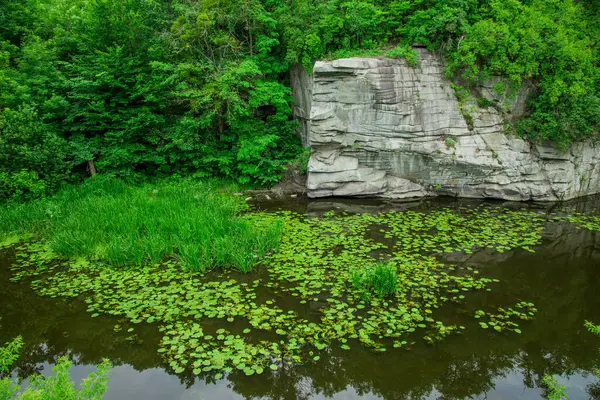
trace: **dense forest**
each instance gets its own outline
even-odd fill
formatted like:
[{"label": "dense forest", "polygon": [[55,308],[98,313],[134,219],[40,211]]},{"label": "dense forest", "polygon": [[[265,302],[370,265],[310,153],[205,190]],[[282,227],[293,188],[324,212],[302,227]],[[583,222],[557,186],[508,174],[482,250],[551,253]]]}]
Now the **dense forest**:
[{"label": "dense forest", "polygon": [[600,122],[600,0],[95,0],[0,0],[0,198],[35,198],[54,191],[64,182],[73,182],[96,173],[132,181],[166,175],[223,176],[243,183],[265,185],[278,181],[287,165],[305,154],[295,133],[288,72],[291,65],[301,64],[309,70],[316,59],[366,54],[405,58],[418,63],[410,44],[421,43],[447,57],[447,75],[472,85],[497,74],[505,78],[494,90],[514,92],[526,79],[538,88],[530,100],[529,115],[512,130],[533,140],[551,140],[564,149],[573,141],[598,136]]}]

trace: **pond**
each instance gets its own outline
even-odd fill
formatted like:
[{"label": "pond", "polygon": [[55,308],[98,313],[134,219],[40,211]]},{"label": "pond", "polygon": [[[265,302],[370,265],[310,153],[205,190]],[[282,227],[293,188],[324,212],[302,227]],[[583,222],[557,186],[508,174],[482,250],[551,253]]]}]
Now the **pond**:
[{"label": "pond", "polygon": [[[540,384],[544,374],[560,375],[559,382],[565,385],[571,399],[600,398],[600,386],[593,370],[600,365],[600,340],[585,330],[584,320],[600,322],[600,233],[563,220],[545,224],[540,243],[528,244],[527,238],[506,236],[500,249],[475,245],[471,251],[450,250],[435,253],[435,258],[443,265],[476,272],[476,277],[459,283],[476,289],[433,306],[433,319],[460,327],[460,334],[450,334],[429,344],[420,328],[407,330],[405,336],[385,336],[371,346],[357,345],[358,340],[339,335],[341,346],[335,341],[300,363],[282,362],[273,369],[249,376],[240,369],[224,374],[194,374],[193,370],[176,368],[156,349],[165,346],[164,332],[150,320],[135,325],[135,334],[120,328],[129,326],[116,311],[112,316],[105,301],[102,308],[79,293],[66,298],[55,292],[55,297],[37,295],[30,282],[39,278],[28,276],[16,282],[11,281],[19,254],[15,249],[0,250],[0,340],[2,344],[20,334],[26,342],[14,372],[24,377],[37,370],[46,374],[59,356],[68,354],[75,360],[71,375],[77,380],[85,376],[105,357],[113,363],[106,399],[235,399],[240,398],[297,399],[393,399],[539,399],[543,393]],[[282,209],[325,220],[337,215],[352,226],[357,221],[369,220],[369,229],[356,228],[359,235],[386,246],[370,245],[358,256],[383,258],[406,257],[406,253],[397,253],[398,241],[407,213],[438,215],[437,234],[443,234],[446,220],[438,217],[447,210],[477,213],[500,209],[512,215],[495,219],[496,229],[485,234],[501,235],[503,229],[516,230],[532,215],[598,214],[600,198],[587,198],[563,204],[523,204],[440,199],[400,203],[365,200],[331,200],[311,201],[300,198],[285,201],[256,204],[256,209],[269,213]],[[312,291],[316,284],[309,270],[301,270],[312,287],[278,285],[267,279],[273,270],[261,268],[246,275],[232,272],[219,280],[233,279],[251,286],[253,281],[272,283],[255,287],[256,301],[275,302],[281,309],[292,312],[308,321],[319,321],[327,304]],[[519,302],[534,303],[536,311],[533,320],[518,320],[518,331],[483,329],[474,315],[475,310],[485,310],[489,315],[500,307],[515,307]],[[213,320],[204,321],[203,329],[218,332],[223,325],[231,332],[249,331],[245,323],[232,319],[212,326]],[[401,218],[394,229],[375,229],[392,218]],[[274,341],[270,332],[256,332],[258,337]],[[303,226],[307,240],[314,240],[309,231],[315,226]],[[331,236],[340,235],[332,224],[320,234],[331,228]],[[425,299],[433,286],[423,286]],[[476,279],[490,279],[479,287]],[[336,256],[342,256],[347,249],[339,249]],[[394,304],[383,303],[382,308],[392,308]],[[414,302],[414,291],[406,301]],[[510,240],[517,240],[521,246],[512,245]],[[298,301],[307,293],[309,300]]]}]

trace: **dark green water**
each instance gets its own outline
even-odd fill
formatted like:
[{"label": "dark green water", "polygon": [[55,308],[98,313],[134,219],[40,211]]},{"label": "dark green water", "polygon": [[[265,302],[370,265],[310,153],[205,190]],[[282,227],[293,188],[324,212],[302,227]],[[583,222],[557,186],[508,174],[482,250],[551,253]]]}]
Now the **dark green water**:
[{"label": "dark green water", "polygon": [[[88,374],[102,358],[109,358],[115,366],[110,375],[108,399],[216,399],[255,398],[278,399],[360,398],[411,399],[539,399],[543,391],[538,386],[544,373],[561,375],[559,381],[567,386],[570,399],[600,399],[600,384],[593,374],[594,367],[600,366],[600,339],[589,334],[582,325],[585,319],[600,323],[600,233],[577,229],[571,224],[557,224],[544,232],[544,241],[533,254],[520,250],[499,253],[484,249],[470,255],[452,254],[445,259],[450,262],[476,265],[483,275],[501,279],[492,292],[479,292],[471,295],[468,303],[492,307],[503,304],[513,304],[519,299],[534,302],[538,310],[535,321],[522,324],[522,335],[494,333],[479,329],[471,315],[464,315],[465,334],[454,336],[432,346],[419,342],[409,350],[396,350],[378,355],[354,345],[350,352],[332,348],[318,361],[249,377],[236,372],[217,382],[200,381],[189,373],[174,376],[162,361],[156,350],[160,336],[155,326],[147,325],[137,330],[142,343],[131,343],[112,330],[118,318],[105,317],[91,318],[83,301],[59,300],[36,296],[25,283],[9,283],[10,250],[0,253],[0,342],[22,335],[26,344],[15,373],[25,377],[35,371],[46,373],[58,356],[70,354],[76,363],[71,375],[77,380]],[[287,208],[316,215],[332,209],[353,212],[377,212],[390,209],[427,209],[444,206],[452,207],[477,204],[475,202],[442,200],[392,204],[375,201],[309,201],[298,199],[291,202],[259,204],[260,209]],[[588,198],[567,205],[575,211],[592,212],[600,207],[600,199]],[[563,205],[497,204],[514,208],[532,208],[555,211]],[[440,311],[461,315],[460,305]]]}]

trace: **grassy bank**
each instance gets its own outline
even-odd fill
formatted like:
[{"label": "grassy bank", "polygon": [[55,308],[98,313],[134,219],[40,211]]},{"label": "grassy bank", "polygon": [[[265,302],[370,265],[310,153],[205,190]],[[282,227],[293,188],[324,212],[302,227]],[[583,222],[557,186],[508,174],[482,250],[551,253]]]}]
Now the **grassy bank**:
[{"label": "grassy bank", "polygon": [[138,186],[129,185],[117,180],[93,179],[81,185],[65,188],[52,198],[38,200],[23,204],[8,204],[0,207],[0,234],[4,235],[29,233],[48,243],[52,251],[66,257],[84,256],[116,266],[152,264],[169,257],[176,257],[185,268],[203,271],[214,266],[234,267],[242,271],[249,271],[258,259],[277,245],[281,228],[277,224],[263,229],[257,229],[240,214],[240,200],[227,193],[217,182],[166,181]]}]

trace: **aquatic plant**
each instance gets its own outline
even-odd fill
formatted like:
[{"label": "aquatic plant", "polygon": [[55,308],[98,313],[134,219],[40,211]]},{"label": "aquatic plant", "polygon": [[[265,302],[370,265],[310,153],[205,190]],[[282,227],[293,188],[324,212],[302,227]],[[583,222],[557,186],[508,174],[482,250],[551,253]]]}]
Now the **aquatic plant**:
[{"label": "aquatic plant", "polygon": [[[114,334],[130,337],[142,323],[154,324],[163,334],[158,351],[175,373],[190,371],[196,374],[209,374],[217,378],[235,370],[251,375],[279,369],[282,364],[319,359],[321,351],[335,345],[346,351],[359,344],[378,352],[411,346],[419,336],[428,343],[434,343],[467,328],[440,316],[437,310],[448,303],[467,303],[471,292],[489,290],[498,279],[486,276],[474,266],[448,264],[444,254],[459,252],[470,253],[483,247],[500,252],[518,249],[533,252],[546,223],[572,223],[541,212],[515,211],[495,207],[481,206],[469,208],[363,214],[327,213],[317,219],[285,211],[274,213],[248,213],[242,217],[258,230],[280,223],[283,229],[277,252],[266,255],[254,275],[241,275],[221,269],[207,275],[181,269],[180,260],[175,258],[134,268],[111,269],[100,262],[83,258],[60,259],[45,242],[26,241],[15,248],[17,260],[13,267],[13,280],[31,279],[32,288],[39,294],[54,297],[83,297],[93,318],[119,317]],[[479,320],[494,330],[521,332],[517,321],[527,321],[534,317],[535,308],[531,302],[521,301],[510,307],[500,307],[492,313],[481,310]],[[312,317],[307,317],[303,307],[310,308]],[[369,298],[365,300],[365,287],[369,289]]]},{"label": "aquatic plant", "polygon": [[47,242],[51,250],[64,257],[85,257],[115,266],[154,264],[169,257],[176,257],[184,268],[202,271],[218,266],[236,268],[242,271],[249,271],[258,260],[276,247],[282,227],[275,221],[259,230],[240,214],[242,204],[239,199],[224,192],[220,184],[212,182],[195,182],[190,180],[166,181],[138,186],[128,185],[118,180],[106,179],[89,180],[81,186],[66,188],[53,198],[40,200],[25,204],[0,207],[0,232],[10,237],[16,233],[30,233]]},{"label": "aquatic plant", "polygon": [[364,298],[368,301],[371,293],[375,293],[379,297],[388,297],[394,295],[397,289],[397,277],[395,267],[391,264],[377,263],[375,267],[368,267],[364,269],[358,269],[351,271],[351,281],[354,288],[362,292]]},{"label": "aquatic plant", "polygon": [[[102,400],[107,389],[108,379],[107,375],[112,366],[107,359],[97,366],[97,371],[84,378],[77,390],[71,379],[68,371],[72,364],[68,357],[60,357],[52,369],[52,373],[48,378],[38,374],[28,377],[29,382],[26,388],[21,388],[21,382],[14,380],[9,377],[0,378],[0,400],[7,400],[17,399],[24,400],[50,399],[71,400]],[[22,339],[18,337],[0,348],[0,371],[8,372],[18,357],[18,353],[23,345]]]},{"label": "aquatic plant", "polygon": [[568,215],[554,216],[552,220],[559,222],[568,222],[574,224],[577,228],[582,229],[593,231],[600,231],[600,215],[585,215],[577,212],[573,212]]},{"label": "aquatic plant", "polygon": [[532,320],[537,310],[534,306],[534,304],[529,302],[520,302],[515,305],[515,309],[510,307],[506,309],[498,306],[498,313],[496,314],[487,313],[482,310],[477,310],[474,317],[479,320],[481,328],[486,329],[490,328],[500,332],[508,330],[520,334],[522,330],[518,329],[518,323],[514,321],[518,319],[526,321]]}]

